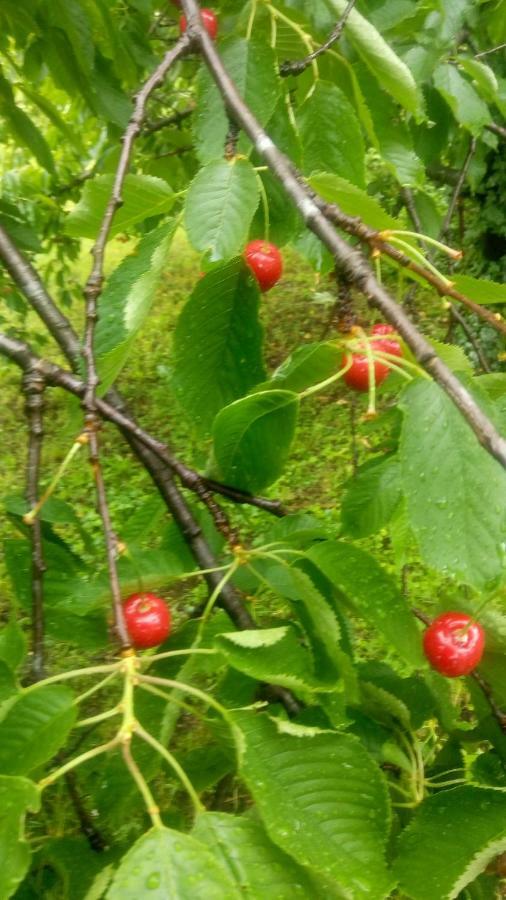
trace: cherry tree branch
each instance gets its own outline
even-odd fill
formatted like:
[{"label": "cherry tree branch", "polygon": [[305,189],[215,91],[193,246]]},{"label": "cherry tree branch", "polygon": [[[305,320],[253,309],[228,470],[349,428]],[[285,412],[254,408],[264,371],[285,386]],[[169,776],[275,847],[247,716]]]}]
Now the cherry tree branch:
[{"label": "cherry tree branch", "polygon": [[308,228],[316,234],[333,255],[337,265],[343,268],[349,279],[364,293],[370,305],[376,307],[397,330],[422,366],[430,373],[452,400],[468,423],[485,449],[506,468],[506,442],[477,404],[469,392],[438,356],[434,349],[414,325],[403,309],[378,282],[362,254],[350,246],[335,230],[331,222],[318,206],[311,191],[301,183],[294,173],[292,164],[268,136],[240,96],[235,85],[224,67],[215,45],[200,23],[199,8],[195,0],[182,0],[183,10],[194,31],[209,71],[222,95],[226,108],[252,141],[256,151],[265,161],[284,188],[286,193],[295,205]]},{"label": "cherry tree branch", "polygon": [[356,4],[356,0],[349,0],[346,8],[331,33],[328,39],[319,47],[302,59],[283,63],[279,70],[280,75],[283,77],[302,74],[311,64],[315,60],[322,55],[334,45],[339,40],[348,20],[350,14]]},{"label": "cherry tree branch", "polygon": [[[43,436],[43,413],[45,382],[37,364],[26,369],[23,379],[23,389],[25,396],[25,410],[29,432],[26,480],[26,499],[30,509],[38,502],[40,465]],[[31,677],[34,682],[44,678],[45,672],[44,621],[44,595],[43,580],[46,567],[44,562],[41,521],[37,516],[30,525],[31,554],[32,628],[32,650]]]},{"label": "cherry tree branch", "polygon": [[114,218],[123,201],[123,188],[129,168],[135,140],[140,132],[145,116],[148,99],[152,93],[163,81],[170,68],[189,48],[191,41],[187,35],[182,35],[177,44],[166,53],[163,59],[138,92],[135,99],[134,110],[122,139],[122,147],[111,193],[92,252],[93,264],[91,272],[84,289],[86,304],[86,321],[83,354],[86,364],[86,387],[82,403],[86,413],[86,432],[89,444],[89,455],[95,482],[98,511],[102,519],[116,634],[123,650],[131,644],[125,620],[116,563],[117,555],[117,541],[113,531],[100,458],[100,451],[96,410],[96,390],[99,382],[94,353],[94,340],[98,299],[103,289],[105,249]]},{"label": "cherry tree branch", "polygon": [[188,50],[191,44],[191,37],[187,34],[183,34],[175,45],[165,55],[162,61],[149,77],[136,95],[134,110],[122,140],[122,148],[109,201],[106,208],[95,244],[92,249],[93,267],[84,289],[86,301],[86,328],[83,352],[87,366],[87,386],[84,405],[89,415],[93,415],[96,388],[98,384],[98,376],[96,370],[93,346],[95,326],[97,319],[97,301],[102,291],[105,250],[114,218],[123,201],[122,195],[125,179],[129,170],[135,140],[141,130],[144,121],[148,99],[154,90],[163,82],[168,71]]}]

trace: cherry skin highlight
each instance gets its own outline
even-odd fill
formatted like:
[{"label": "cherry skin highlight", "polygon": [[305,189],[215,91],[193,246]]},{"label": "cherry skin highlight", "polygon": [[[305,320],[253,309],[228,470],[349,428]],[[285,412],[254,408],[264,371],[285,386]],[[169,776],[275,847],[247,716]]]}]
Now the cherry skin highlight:
[{"label": "cherry skin highlight", "polygon": [[283,272],[283,261],[281,253],[277,246],[264,240],[253,240],[246,247],[244,253],[245,260],[256,279],[262,292],[268,292],[279,280]]},{"label": "cherry skin highlight", "polygon": [[[204,27],[212,40],[216,39],[218,32],[218,19],[212,10],[208,8],[201,8],[201,16]],[[187,30],[187,23],[186,16],[182,15],[179,21],[181,35]]]},{"label": "cherry skin highlight", "polygon": [[162,599],[151,593],[144,592],[133,594],[124,601],[123,608],[126,627],[133,644],[138,649],[147,649],[157,646],[165,641],[170,634],[171,626],[171,616],[169,608]]},{"label": "cherry skin highlight", "polygon": [[435,619],[424,633],[423,644],[425,656],[433,669],[448,677],[455,677],[470,674],[480,662],[483,654],[485,642],[485,635],[482,626],[465,613],[459,612],[446,612]]}]

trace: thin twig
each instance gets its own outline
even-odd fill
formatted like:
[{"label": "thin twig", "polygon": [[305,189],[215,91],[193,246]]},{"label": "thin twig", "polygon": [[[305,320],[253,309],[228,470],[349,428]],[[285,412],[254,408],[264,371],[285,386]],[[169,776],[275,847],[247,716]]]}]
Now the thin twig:
[{"label": "thin twig", "polygon": [[86,838],[92,850],[98,853],[104,852],[107,848],[107,842],[95,825],[85,805],[78,788],[76,772],[70,770],[65,776],[66,785],[75,811],[78,819],[81,831]]},{"label": "thin twig", "polygon": [[475,54],[475,58],[478,59],[483,57],[494,53],[505,48],[506,48],[506,42],[501,44],[487,50],[479,52],[480,53]]},{"label": "thin twig", "polygon": [[440,230],[439,237],[441,241],[445,238],[450,227],[453,216],[455,210],[462,190],[464,185],[471,162],[476,151],[477,141],[473,136],[457,182],[454,189],[446,215]]},{"label": "thin twig", "polygon": [[339,40],[348,20],[350,14],[355,6],[356,0],[349,0],[348,4],[340,18],[333,29],[328,39],[319,47],[302,59],[283,63],[278,71],[283,78],[292,75],[297,76],[304,72],[314,61],[328,50]]},{"label": "thin twig", "polygon": [[[26,369],[23,381],[23,388],[26,400],[25,409],[29,430],[28,453],[26,480],[26,498],[29,508],[33,508],[37,502],[39,493],[39,480],[41,453],[43,438],[43,413],[45,381],[37,366]],[[32,646],[31,679],[35,682],[44,678],[45,672],[44,617],[44,591],[43,580],[46,567],[44,562],[41,519],[37,517],[30,526],[31,552],[32,630]]]},{"label": "thin twig", "polygon": [[450,313],[452,317],[461,327],[472,346],[478,358],[482,371],[489,374],[492,371],[479,340],[454,304],[450,304]]},{"label": "thin twig", "polygon": [[414,226],[415,230],[419,233],[423,232],[421,221],[416,207],[415,198],[413,192],[410,187],[403,186],[400,190],[400,194]]},{"label": "thin twig", "polygon": [[192,115],[196,108],[196,104],[193,103],[186,108],[156,121],[144,124],[143,129],[143,134],[147,135],[155,133],[161,130],[174,125],[178,125]]},{"label": "thin twig", "polygon": [[506,714],[500,709],[493,696],[491,687],[479,672],[478,670],[474,670],[471,674],[471,676],[482,692],[491,710],[493,716],[502,731],[506,734]]},{"label": "thin twig", "polygon": [[492,122],[484,126],[487,130],[501,138],[502,140],[506,140],[506,128],[494,122]]}]

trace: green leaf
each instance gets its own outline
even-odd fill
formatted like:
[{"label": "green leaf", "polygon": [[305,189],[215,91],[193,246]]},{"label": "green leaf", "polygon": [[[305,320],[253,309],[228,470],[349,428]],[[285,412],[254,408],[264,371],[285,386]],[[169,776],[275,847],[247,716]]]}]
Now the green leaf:
[{"label": "green leaf", "polygon": [[273,386],[296,392],[300,392],[313,385],[328,378],[339,370],[343,354],[341,350],[330,343],[310,343],[297,348],[274,372],[271,379]]},{"label": "green leaf", "polygon": [[262,572],[263,577],[277,594],[289,600],[293,610],[305,631],[310,644],[314,661],[314,668],[322,682],[326,682],[339,690],[338,678],[344,678],[349,693],[354,696],[356,681],[350,659],[341,647],[342,643],[340,624],[332,607],[325,596],[318,590],[309,574],[298,567],[273,564],[265,567]]},{"label": "green leaf", "polygon": [[[109,235],[109,239],[121,232],[129,231],[133,226],[147,218],[167,213],[173,205],[173,191],[166,181],[152,176],[144,175],[126,175],[123,192],[123,204],[116,214]],[[99,175],[86,183],[80,201],[67,217],[64,230],[68,234],[74,237],[96,238],[105,210],[110,199],[114,179],[114,175]]]},{"label": "green leaf", "polygon": [[50,148],[42,134],[23,109],[16,103],[10,83],[0,74],[0,114],[5,120],[15,139],[28,148],[42,167],[52,174],[55,173],[54,161]]},{"label": "green leaf", "polygon": [[267,831],[272,840],[304,866],[334,880],[345,896],[374,900],[386,897],[392,885],[385,865],[385,850],[390,820],[387,792],[383,777],[357,738],[348,734],[323,731],[249,712],[234,713],[234,720],[242,732],[243,742],[240,748],[240,762],[242,775],[254,799]]},{"label": "green leaf", "polygon": [[3,703],[13,697],[18,691],[17,683],[13,672],[4,661],[0,660],[0,711]]},{"label": "green leaf", "polygon": [[76,708],[72,705],[73,695],[65,686],[49,685],[26,690],[9,708],[0,723],[0,772],[11,775],[24,775],[51,759],[64,742],[76,718]]},{"label": "green leaf", "polygon": [[119,868],[107,893],[107,900],[136,900],[148,896],[154,900],[167,900],[171,898],[191,898],[195,900],[239,900],[241,894],[215,856],[206,846],[187,834],[163,827],[151,829],[140,838],[123,858]]},{"label": "green leaf", "polygon": [[175,350],[175,388],[181,404],[191,417],[192,423],[199,432],[207,433],[217,412],[224,406],[247,393],[253,386],[266,378],[262,358],[262,330],[258,320],[259,293],[257,286],[242,260],[236,259],[215,268],[198,282],[177,323],[174,340]]},{"label": "green leaf", "polygon": [[[298,122],[303,150],[303,169],[306,174],[323,171],[330,171],[361,187],[365,186],[365,150],[360,127],[357,121],[356,112],[345,95],[336,85],[320,80],[316,82],[315,89],[302,105],[298,114]],[[328,128],[329,121],[339,123],[338,127]]]},{"label": "green leaf", "polygon": [[173,221],[147,234],[140,242],[134,253],[125,258],[109,278],[98,304],[99,317],[95,337],[95,348],[101,393],[105,393],[117,377],[127,360],[139,331],[150,313],[160,277],[167,263],[169,249],[174,235],[175,225]]},{"label": "green leaf", "polygon": [[[274,52],[267,41],[253,37],[250,41],[236,37],[228,37],[220,44],[220,54],[225,67],[241,95],[262,126],[267,123],[273,112],[279,97],[279,78],[275,64],[276,60]],[[215,160],[222,155],[227,134],[230,126],[221,95],[206,66],[202,66],[197,83],[198,96],[194,127],[195,131],[197,155],[202,164]],[[251,143],[242,135],[238,148],[240,152],[247,152]]]},{"label": "green leaf", "polygon": [[[384,40],[374,26],[354,8],[350,13],[346,26],[346,34],[362,59],[383,88],[399,103],[406,109],[416,115],[421,114],[421,97],[414,79],[406,64],[399,58]],[[347,0],[325,0],[326,6],[334,12],[336,21],[344,12],[347,5]]]},{"label": "green leaf", "polygon": [[324,688],[321,681],[315,677],[311,657],[302,645],[293,626],[251,630],[219,635],[216,640],[216,645],[225,656],[231,666],[259,681],[278,684],[305,695],[312,691]]},{"label": "green leaf", "polygon": [[216,159],[204,166],[190,185],[186,198],[185,213],[185,221],[190,241],[196,249],[209,255],[210,260],[229,259],[242,251],[247,240],[249,229],[259,201],[259,189],[257,177],[251,164],[246,159],[235,159],[231,161]]},{"label": "green leaf", "polygon": [[425,176],[424,166],[415,152],[411,133],[406,122],[402,117],[396,105],[369,72],[362,66],[359,70],[361,87],[367,100],[370,109],[380,153],[387,166],[401,185],[419,186],[423,183]]},{"label": "green leaf", "polygon": [[81,135],[74,129],[63,119],[55,105],[45,96],[39,91],[32,90],[30,86],[25,83],[20,82],[16,85],[22,92],[46,117],[55,127],[59,129],[62,133],[76,148],[82,152],[82,144]]},{"label": "green leaf", "polygon": [[452,274],[452,280],[457,290],[479,304],[491,305],[492,304],[506,304],[506,285],[497,283],[483,278],[478,279],[468,275]]},{"label": "green leaf", "polygon": [[463,373],[473,376],[473,367],[464,350],[459,346],[442,342],[431,338],[427,338],[436,351],[441,360],[453,371]]},{"label": "green leaf", "polygon": [[444,791],[424,801],[410,824],[400,837],[395,870],[403,890],[414,900],[454,900],[466,886],[476,879],[492,859],[506,850],[506,792],[467,785],[448,791]]},{"label": "green leaf", "polygon": [[473,58],[459,57],[458,61],[460,68],[464,70],[474,81],[478,91],[485,100],[489,102],[495,102],[497,98],[497,94],[499,87],[496,75],[491,67],[479,60]]},{"label": "green leaf", "polygon": [[[401,406],[405,414],[401,437],[400,450],[403,492],[406,499],[409,521],[425,562],[444,573],[456,577],[480,589],[499,578],[504,570],[502,543],[506,516],[506,474],[499,464],[480,446],[476,437],[453,403],[436,383],[421,380],[412,384],[402,393]],[[479,402],[487,402],[479,397]]]},{"label": "green leaf", "polygon": [[226,407],[218,413],[213,426],[213,451],[220,479],[227,484],[253,493],[263,490],[279,478],[284,469],[295,432],[299,407],[299,395],[283,390],[272,390],[247,396]]},{"label": "green leaf", "polygon": [[336,175],[324,173],[314,175],[308,180],[312,188],[316,191],[326,200],[338,204],[347,215],[358,216],[370,227],[378,230],[397,229],[401,227],[399,220],[394,218],[385,211],[375,199],[359,188]]},{"label": "green leaf", "polygon": [[30,861],[30,848],[23,835],[26,811],[37,812],[40,805],[40,795],[36,785],[32,782],[24,778],[0,776],[0,856],[2,863],[0,870],[0,898],[7,900],[15,893],[17,887],[24,877],[29,867]]},{"label": "green leaf", "polygon": [[206,812],[198,816],[192,834],[216,855],[243,897],[253,900],[289,900],[294,897],[304,899],[320,896],[315,892],[315,886],[307,872],[270,840],[261,824],[250,817],[236,816],[215,812]]},{"label": "green leaf", "polygon": [[93,69],[95,54],[91,26],[85,5],[75,0],[52,0],[49,8],[52,23],[65,32],[74,51],[75,57],[85,76],[89,76]]},{"label": "green leaf", "polygon": [[0,631],[0,659],[14,672],[19,668],[25,659],[27,647],[27,641],[23,631],[15,618],[12,618]]},{"label": "green leaf", "polygon": [[372,556],[360,549],[344,542],[326,541],[312,547],[307,553],[308,558],[314,563],[349,602],[354,610],[379,632],[386,640],[387,644],[393,646],[406,662],[415,667],[421,665],[423,661],[419,631],[405,600],[400,593],[391,577],[383,570]]},{"label": "green leaf", "polygon": [[342,523],[345,533],[355,538],[362,538],[375,533],[385,526],[390,520],[401,499],[400,468],[396,456],[387,456],[383,458],[371,460],[359,469],[355,477],[347,483],[347,489],[342,502]]},{"label": "green leaf", "polygon": [[490,123],[491,119],[489,109],[469,82],[461,75],[456,66],[449,64],[444,64],[437,67],[434,73],[434,84],[449,106],[458,122],[475,136],[479,136],[486,124]]}]

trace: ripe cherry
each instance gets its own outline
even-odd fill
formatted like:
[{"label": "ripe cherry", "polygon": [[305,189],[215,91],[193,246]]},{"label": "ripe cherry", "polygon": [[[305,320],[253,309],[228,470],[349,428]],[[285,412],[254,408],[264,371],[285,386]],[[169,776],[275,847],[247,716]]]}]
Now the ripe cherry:
[{"label": "ripe cherry", "polygon": [[484,652],[485,637],[483,627],[464,612],[446,612],[435,619],[425,632],[423,640],[424,652],[431,667],[447,677],[456,677],[469,674],[479,663]]},{"label": "ripe cherry", "polygon": [[162,599],[151,593],[144,592],[133,594],[124,601],[123,608],[127,630],[134,646],[139,649],[145,649],[157,646],[166,640],[171,630],[171,616],[169,608]]},{"label": "ripe cherry", "polygon": [[267,292],[275,285],[280,278],[283,272],[283,261],[281,253],[277,246],[264,240],[254,240],[247,244],[244,254],[245,260],[256,279],[262,292]]},{"label": "ripe cherry", "polygon": [[[216,37],[218,32],[218,19],[212,10],[208,8],[202,8],[200,11],[203,24],[205,29],[213,41]],[[187,30],[187,23],[186,16],[182,15],[179,21],[181,35]]]},{"label": "ripe cherry", "polygon": [[[354,390],[365,392],[369,391],[369,361],[366,355],[352,353],[352,364],[344,376],[345,383]],[[375,338],[370,341],[371,350],[390,354],[398,357],[402,357],[402,348],[398,342],[389,338],[388,335],[395,334],[395,330],[392,326],[385,324],[377,324],[371,328],[371,337]],[[390,372],[389,365],[379,360],[374,360],[374,366],[375,382],[377,387],[384,382]]]}]

